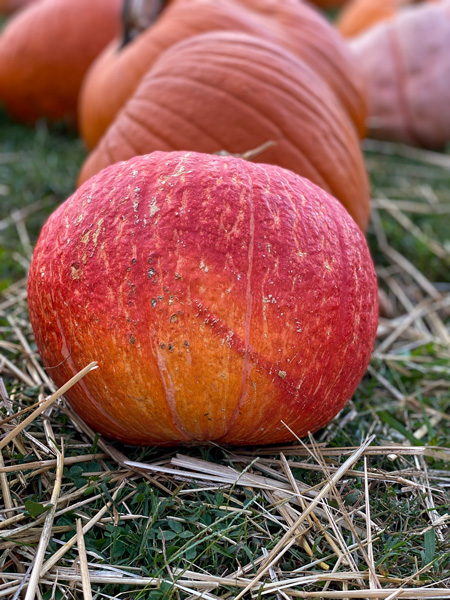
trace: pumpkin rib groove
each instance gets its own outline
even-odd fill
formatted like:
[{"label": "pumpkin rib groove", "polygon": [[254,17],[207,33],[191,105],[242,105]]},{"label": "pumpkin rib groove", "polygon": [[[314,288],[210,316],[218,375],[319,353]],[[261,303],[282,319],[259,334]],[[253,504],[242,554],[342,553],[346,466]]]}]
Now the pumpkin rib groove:
[{"label": "pumpkin rib groove", "polygon": [[225,431],[220,437],[226,436],[233,426],[248,395],[248,388],[250,384],[249,377],[249,372],[251,352],[250,341],[251,321],[253,309],[252,284],[252,275],[254,263],[255,221],[255,205],[253,196],[252,177],[247,173],[247,180],[250,184],[248,187],[249,192],[248,199],[250,216],[249,221],[249,236],[248,263],[246,293],[246,310],[244,318],[244,332],[245,330],[244,347],[245,355],[242,362],[241,391],[235,408],[230,418]]},{"label": "pumpkin rib groove", "polygon": [[107,156],[109,157],[110,163],[111,164],[116,161],[115,160],[111,147],[110,149],[110,143],[109,139],[106,139],[105,143],[103,143],[103,147]]},{"label": "pumpkin rib groove", "polygon": [[[127,110],[124,115],[134,122],[145,129],[150,133],[156,138],[160,140],[172,150],[174,149],[172,145],[167,142],[161,135],[154,132],[154,130],[147,126],[147,124],[141,121],[136,115],[132,116],[130,114]],[[135,144],[130,142],[126,132],[126,122],[118,124],[118,129],[122,136],[130,145],[135,151],[136,155],[143,154],[142,150],[138,148]]]},{"label": "pumpkin rib groove", "polygon": [[[346,250],[345,238],[343,229],[345,224],[339,219],[336,224],[336,229],[339,242],[341,261],[346,266],[340,270],[341,276],[341,290],[350,289],[349,282],[349,265],[348,256]],[[359,310],[351,310],[350,301],[348,294],[341,293],[339,305],[340,309],[341,321],[346,321],[343,308],[344,305],[346,314],[352,313],[357,315],[358,323],[358,330],[361,321],[360,316],[363,312],[362,308],[367,299],[364,294],[357,294],[359,286],[359,282],[357,278],[353,278],[355,287],[354,296],[359,295]],[[335,344],[341,344],[337,347],[344,347],[343,358],[343,364],[351,346],[351,343],[343,344],[340,343],[345,334],[342,329],[334,328],[339,334],[335,340]],[[346,396],[350,398],[356,389],[357,384],[348,389],[348,383],[346,388],[347,392]],[[343,369],[343,365],[336,378],[340,380]],[[378,297],[374,297],[373,300],[377,305]],[[360,253],[355,251],[358,255],[360,258]],[[371,350],[368,353],[370,356]]]},{"label": "pumpkin rib groove", "polygon": [[[176,117],[194,127],[202,134],[208,137],[216,144],[220,146],[221,142],[215,138],[205,129],[200,127],[199,124],[190,119],[188,120],[186,117],[174,110],[174,108],[166,104],[161,104],[154,98],[148,98],[143,96],[143,97],[136,98],[136,103],[139,102],[143,104],[152,104],[162,111],[166,111],[172,116]],[[147,130],[153,133],[153,130],[150,129],[149,124],[142,121],[139,117],[134,114],[128,113],[130,118],[131,118],[137,122]],[[173,150],[177,149],[175,144],[171,142],[170,145]],[[157,135],[154,137],[158,137],[167,143],[168,143],[162,136]],[[185,148],[178,148],[179,150],[183,150]]]},{"label": "pumpkin rib groove", "polygon": [[[163,396],[174,428],[184,439],[184,441],[194,441],[196,438],[187,432],[182,425],[182,422],[176,406],[175,391],[173,388],[173,384],[168,370],[165,365],[164,358],[161,359],[161,354],[156,344],[155,345],[159,375],[162,387],[165,391]],[[171,388],[172,389],[168,390],[164,375],[165,370],[170,381],[169,383]],[[173,394],[173,398],[169,397]],[[160,365],[162,360],[162,366]]]},{"label": "pumpkin rib groove", "polygon": [[[62,361],[68,365],[72,376],[79,372],[82,367],[76,364],[72,355],[72,347],[74,343],[72,335],[69,335],[70,344],[67,347],[67,337],[63,329],[60,318],[60,314],[56,307],[58,306],[55,297],[55,286],[49,286],[48,293],[50,304],[54,311],[55,322],[59,331],[65,347],[71,348],[69,353]],[[93,396],[89,391],[84,381],[80,380],[77,385],[82,388],[88,398],[106,421],[112,424],[113,430],[118,430],[126,434],[127,432],[126,428],[113,417]],[[58,208],[51,216],[49,220],[56,220]],[[50,270],[53,279],[54,266],[57,265],[50,262]],[[53,367],[46,366],[45,370],[62,366],[58,365]],[[71,313],[71,308],[69,304],[68,308]]]},{"label": "pumpkin rib groove", "polygon": [[[118,124],[118,130],[119,130],[122,141],[126,142],[131,149],[134,154],[137,155],[142,154],[137,148],[127,135],[125,126],[123,124],[119,123]],[[108,146],[108,150],[111,158],[115,161],[114,155],[112,154],[112,150]]]},{"label": "pumpkin rib groove", "polygon": [[[261,72],[258,73],[248,69],[249,65],[248,61],[239,57],[233,57],[231,54],[232,64],[225,64],[219,59],[218,64],[223,71],[227,71],[232,76],[241,65],[248,68],[241,72],[247,77],[258,83],[276,91],[280,91],[280,87],[274,84],[268,84],[268,81],[276,78],[287,84],[282,91],[289,96],[293,96],[289,88],[294,89],[301,98],[302,103],[309,100],[308,95],[313,95],[316,100],[320,101],[321,97],[312,86],[305,85],[300,77],[295,81],[285,72],[281,73],[270,65],[252,62],[251,69],[261,67]],[[312,100],[308,103],[308,108],[310,113],[308,116],[312,115],[317,118],[317,125],[321,125],[324,114],[323,110],[317,109],[319,103]],[[325,132],[330,125],[334,123],[334,119],[329,116],[329,110],[324,113],[329,122],[322,127]],[[328,84],[321,77],[322,85],[326,85],[329,92],[334,93]],[[205,81],[194,79],[191,74],[190,80],[197,82],[203,85]],[[343,110],[340,103],[336,97],[338,107]],[[311,70],[306,64],[302,62],[305,69]],[[270,78],[265,77],[267,71],[270,73]],[[180,79],[183,76],[177,75]],[[209,87],[215,89],[213,85]]]},{"label": "pumpkin rib groove", "polygon": [[[349,115],[349,111],[348,107],[342,98],[338,95],[334,85],[328,80],[320,70],[315,69],[312,65],[315,61],[311,58],[307,58],[299,55],[294,51],[289,48],[281,47],[278,54],[284,56],[288,53],[291,54],[292,62],[296,62],[300,61],[309,69],[314,71],[328,86],[335,95],[338,101],[340,106],[345,113]],[[257,64],[264,68],[272,71],[275,75],[279,75],[279,72],[264,60],[264,56],[261,54],[261,60]],[[256,43],[252,48],[253,53],[259,58],[261,53],[258,52]],[[218,55],[219,60],[226,54],[224,53],[221,55],[214,51],[209,54],[212,55]],[[243,60],[229,53],[232,59],[240,61]],[[312,53],[313,56],[317,56],[318,48]],[[342,77],[344,79],[345,71],[341,69]],[[305,85],[304,88],[313,91]],[[325,53],[323,58],[327,58]],[[201,60],[201,56],[199,53],[199,57]],[[253,61],[251,66],[254,66]]]}]

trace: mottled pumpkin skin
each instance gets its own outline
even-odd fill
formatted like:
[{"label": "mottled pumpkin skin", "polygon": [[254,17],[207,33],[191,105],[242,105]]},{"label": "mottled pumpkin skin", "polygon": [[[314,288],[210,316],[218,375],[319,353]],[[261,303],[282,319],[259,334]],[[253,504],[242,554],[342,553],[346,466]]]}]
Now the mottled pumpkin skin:
[{"label": "mottled pumpkin skin", "polygon": [[75,123],[78,97],[83,78],[89,66],[100,52],[120,32],[120,14],[121,0],[40,0],[23,9],[8,22],[0,37],[0,102],[15,119],[26,122],[32,122],[43,117],[56,121],[62,119]]},{"label": "mottled pumpkin skin", "polygon": [[365,71],[369,95],[369,135],[375,138],[396,141],[438,150],[443,148],[450,138],[450,1],[444,0],[405,9],[392,20],[385,22],[353,39],[351,47]]},{"label": "mottled pumpkin skin", "polygon": [[213,32],[189,38],[175,46],[162,55],[83,165],[79,178],[80,184],[103,168],[115,162],[155,151],[189,150],[212,153],[224,150],[234,154],[252,150],[269,141],[274,143],[252,159],[260,162],[277,164],[306,177],[338,198],[346,207],[362,229],[366,227],[369,217],[369,191],[366,171],[356,131],[329,86],[301,60],[279,46],[249,35],[229,32]]},{"label": "mottled pumpkin skin", "polygon": [[336,200],[309,181],[277,166],[250,163],[242,159],[185,152],[155,153],[112,165],[91,179],[53,213],[44,227],[33,256],[28,287],[30,317],[40,354],[56,384],[60,385],[94,359],[101,365],[67,393],[68,400],[88,424],[105,435],[133,444],[172,444],[209,441],[234,444],[267,444],[293,439],[284,422],[300,437],[327,424],[351,397],[369,362],[377,326],[377,283],[364,235]]},{"label": "mottled pumpkin skin", "polygon": [[361,71],[346,45],[334,29],[316,10],[297,0],[173,0],[154,24],[126,46],[121,48],[121,40],[114,42],[104,50],[90,68],[82,87],[79,105],[79,127],[83,138],[89,150],[95,146],[126,102],[131,97],[144,76],[163,52],[177,43],[191,36],[211,31],[242,31],[280,44],[300,57],[330,84],[362,137],[366,130],[367,104],[366,91]]}]

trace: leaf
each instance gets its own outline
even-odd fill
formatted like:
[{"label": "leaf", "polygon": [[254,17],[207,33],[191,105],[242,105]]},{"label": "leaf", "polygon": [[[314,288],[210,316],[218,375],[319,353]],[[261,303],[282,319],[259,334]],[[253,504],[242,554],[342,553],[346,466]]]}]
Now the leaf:
[{"label": "leaf", "polygon": [[39,516],[44,513],[52,507],[52,504],[48,504],[44,506],[44,505],[38,502],[34,502],[34,501],[30,499],[25,502],[25,507],[27,511],[33,518],[37,518]]},{"label": "leaf", "polygon": [[406,427],[386,411],[381,411],[377,414],[383,422],[389,425],[403,435],[412,445],[417,446],[426,446],[425,442],[415,437],[411,432],[406,429]]},{"label": "leaf", "polygon": [[433,561],[435,556],[436,542],[436,538],[434,529],[430,529],[424,533],[424,565],[428,564]]},{"label": "leaf", "polygon": [[73,480],[73,484],[74,484],[76,488],[80,488],[86,485],[88,482],[85,478],[81,477],[78,477]]},{"label": "leaf", "polygon": [[87,468],[87,472],[97,472],[102,470],[101,466],[98,462],[92,461],[88,463]]},{"label": "leaf", "polygon": [[169,526],[174,532],[178,533],[178,534],[182,532],[183,528],[181,523],[172,519],[169,519],[168,522]]},{"label": "leaf", "polygon": [[187,539],[193,537],[194,537],[194,533],[188,530],[183,530],[179,535],[179,537],[183,539]]}]

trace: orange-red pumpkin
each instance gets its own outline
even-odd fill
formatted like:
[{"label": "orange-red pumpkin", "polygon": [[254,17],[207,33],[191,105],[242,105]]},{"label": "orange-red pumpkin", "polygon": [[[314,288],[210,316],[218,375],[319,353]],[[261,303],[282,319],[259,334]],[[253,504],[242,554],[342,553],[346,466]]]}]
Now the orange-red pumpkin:
[{"label": "orange-red pumpkin", "polygon": [[82,80],[90,64],[98,54],[120,31],[120,12],[121,0],[40,0],[20,11],[10,20],[0,36],[0,101],[11,115],[20,121],[31,122],[43,117],[53,120],[65,119],[75,122],[77,101]]},{"label": "orange-red pumpkin", "polygon": [[377,327],[377,286],[374,270],[363,234],[338,201],[310,182],[277,166],[251,163],[237,158],[184,152],[170,153],[157,152],[113,165],[92,178],[54,212],[43,229],[32,259],[28,291],[30,316],[40,355],[58,386],[95,359],[100,365],[67,393],[68,400],[90,426],[108,436],[133,444],[171,444],[209,441],[234,444],[267,444],[294,439],[291,430],[300,437],[327,424],[351,397],[369,362]]},{"label": "orange-red pumpkin", "polygon": [[370,109],[369,132],[372,137],[402,142],[434,149],[442,149],[450,138],[450,1],[445,0],[405,9],[392,20],[382,23],[351,41],[351,47],[365,71],[368,85]]},{"label": "orange-red pumpkin", "polygon": [[88,148],[92,149],[115,118],[119,110],[133,94],[142,78],[162,53],[176,43],[193,35],[214,30],[230,30],[247,32],[281,44],[302,58],[330,84],[355,124],[361,136],[365,134],[365,124],[367,113],[367,101],[361,73],[341,37],[327,21],[312,8],[296,0],[173,0],[162,12],[153,25],[123,47],[120,39],[106,48],[91,67],[84,81],[80,97],[79,114],[79,128]]},{"label": "orange-red pumpkin", "polygon": [[86,161],[79,176],[79,184],[112,163],[157,150],[189,150],[212,153],[224,150],[233,154],[244,153],[272,141],[254,160],[281,165],[306,177],[330,192],[344,204],[363,230],[369,218],[369,193],[366,172],[356,131],[329,86],[301,60],[279,46],[245,34],[226,32],[212,32],[189,38],[165,52],[155,64]]}]

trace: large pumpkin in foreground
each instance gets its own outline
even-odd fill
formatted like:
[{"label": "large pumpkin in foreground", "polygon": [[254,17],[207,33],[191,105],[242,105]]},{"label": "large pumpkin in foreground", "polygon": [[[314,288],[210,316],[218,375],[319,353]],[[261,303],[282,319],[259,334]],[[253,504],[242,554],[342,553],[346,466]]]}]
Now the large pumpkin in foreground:
[{"label": "large pumpkin in foreground", "polygon": [[92,178],[54,212],[43,229],[34,253],[29,280],[29,309],[38,349],[55,382],[60,385],[94,359],[101,365],[66,394],[76,411],[97,431],[131,444],[171,444],[210,441],[235,444],[262,444],[286,441],[294,438],[284,423],[300,437],[327,424],[351,397],[369,362],[377,325],[377,288],[374,270],[363,234],[338,201],[305,179],[277,166],[251,163],[240,159],[187,152],[155,153],[112,165]]}]

